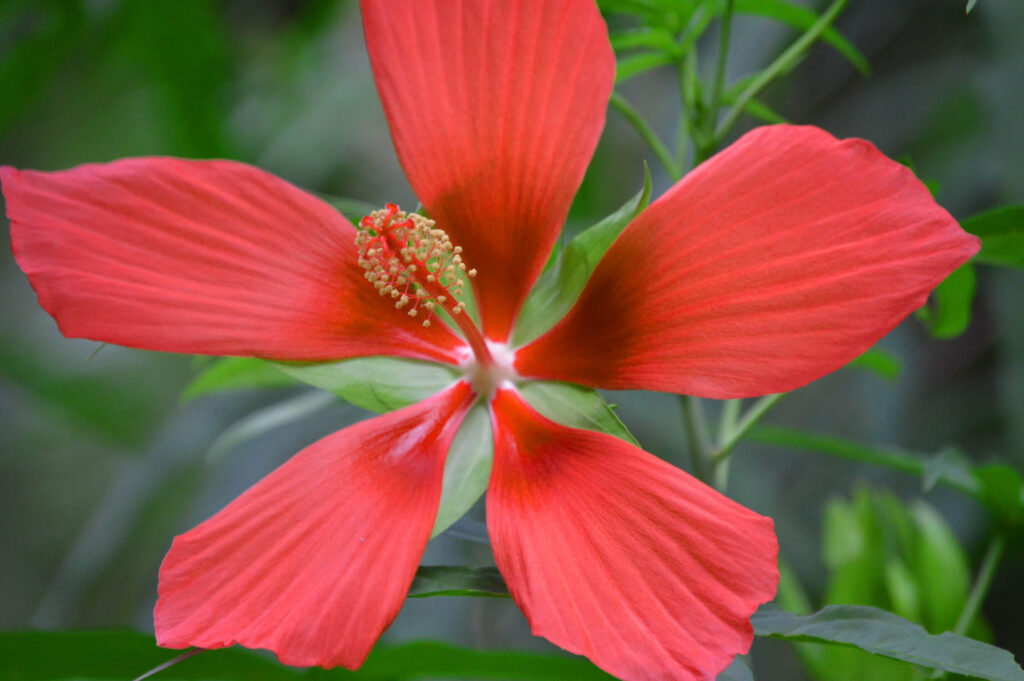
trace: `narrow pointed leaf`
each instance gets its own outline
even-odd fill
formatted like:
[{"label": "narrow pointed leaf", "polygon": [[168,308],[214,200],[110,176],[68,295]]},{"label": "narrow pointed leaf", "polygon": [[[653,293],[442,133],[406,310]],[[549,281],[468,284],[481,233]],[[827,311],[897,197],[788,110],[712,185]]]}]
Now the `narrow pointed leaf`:
[{"label": "narrow pointed leaf", "polygon": [[201,396],[211,393],[252,388],[272,388],[299,385],[298,381],[284,373],[274,363],[255,358],[243,357],[229,357],[215,361],[191,381],[181,394],[182,401],[189,401]]},{"label": "narrow pointed leaf", "polygon": [[438,513],[431,536],[436,536],[447,529],[467,512],[483,494],[488,485],[493,457],[493,440],[489,413],[485,404],[479,404],[469,412],[454,439],[446,458],[442,494]]},{"label": "narrow pointed leaf", "polygon": [[520,346],[536,338],[553,326],[571,308],[603,255],[630,221],[647,207],[651,193],[651,182],[649,170],[645,167],[644,187],[632,198],[616,211],[572,239],[550,267],[545,270],[530,293],[523,307],[513,332],[513,345]]},{"label": "narrow pointed leaf", "polygon": [[618,60],[616,70],[615,84],[619,84],[635,76],[658,67],[673,63],[673,55],[661,51],[657,52],[646,52],[629,56]]},{"label": "narrow pointed leaf", "polygon": [[988,505],[997,515],[1001,521],[1017,525],[1024,523],[1024,482],[1021,475],[1017,470],[1001,464],[994,464],[975,468],[973,472],[974,476],[980,483],[982,501]]},{"label": "narrow pointed leaf", "polygon": [[540,381],[533,381],[519,385],[518,389],[523,398],[535,409],[547,418],[566,426],[607,433],[639,447],[639,443],[597,391],[568,383]]},{"label": "narrow pointed leaf", "polygon": [[372,356],[334,362],[309,364],[287,363],[278,363],[274,365],[286,374],[306,383],[334,393],[352,404],[379,413],[395,410],[423,400],[453,384],[460,377],[454,369],[440,364],[382,356]]},{"label": "narrow pointed leaf", "polygon": [[941,482],[950,484],[974,491],[979,491],[980,487],[971,470],[971,463],[960,452],[953,448],[946,448],[935,455],[925,460],[922,476],[923,480],[923,491],[929,491],[937,484]]},{"label": "narrow pointed leaf", "polygon": [[663,27],[658,26],[617,32],[610,35],[610,41],[614,50],[618,51],[631,49],[646,48],[670,52],[676,49],[675,41],[670,31]]},{"label": "narrow pointed leaf", "polygon": [[961,335],[967,328],[970,322],[976,283],[976,278],[973,264],[967,262],[956,270],[934,290],[930,305],[919,310],[918,316],[928,329],[931,335],[937,338],[951,338]]},{"label": "narrow pointed leaf", "polygon": [[[761,16],[781,22],[801,31],[807,31],[818,19],[817,14],[807,8],[781,0],[736,0],[735,7],[736,12]],[[822,39],[834,48],[864,75],[870,75],[871,67],[864,55],[835,28],[829,27],[822,33]]]},{"label": "narrow pointed leaf", "polygon": [[750,618],[756,635],[793,641],[836,644],[855,647],[870,653],[938,670],[994,681],[1024,681],[1024,672],[1009,652],[987,644],[947,632],[939,635],[929,634],[920,626],[895,615],[873,607],[842,605],[828,606],[811,615],[801,616],[786,612],[769,603],[761,608]]},{"label": "narrow pointed leaf", "polygon": [[964,229],[982,239],[982,249],[975,258],[977,263],[1024,268],[1024,205],[1001,207],[969,218],[962,223]]},{"label": "narrow pointed leaf", "polygon": [[948,523],[934,507],[920,499],[911,506],[916,532],[913,549],[907,557],[922,596],[923,622],[931,631],[946,631],[954,628],[967,600],[971,576],[968,558]]},{"label": "narrow pointed leaf", "polygon": [[758,99],[752,99],[745,105],[744,109],[747,113],[760,119],[770,124],[785,124],[789,122],[785,117],[775,111]]},{"label": "narrow pointed leaf", "polygon": [[751,430],[748,436],[753,441],[833,456],[890,468],[911,475],[921,476],[926,491],[929,483],[940,482],[972,496],[978,496],[979,484],[970,476],[943,473],[929,478],[929,463],[943,454],[936,456],[890,447],[876,447],[831,436],[771,426],[757,426]]},{"label": "narrow pointed leaf", "polygon": [[876,347],[870,349],[852,361],[848,366],[869,371],[883,378],[890,380],[896,380],[901,372],[901,367],[898,359],[893,355],[882,349]]},{"label": "narrow pointed leaf", "polygon": [[335,396],[321,391],[308,390],[307,392],[255,411],[229,426],[211,444],[206,455],[207,461],[216,461],[232,450],[265,434],[280,427],[299,421],[308,417],[332,404],[339,404]]}]

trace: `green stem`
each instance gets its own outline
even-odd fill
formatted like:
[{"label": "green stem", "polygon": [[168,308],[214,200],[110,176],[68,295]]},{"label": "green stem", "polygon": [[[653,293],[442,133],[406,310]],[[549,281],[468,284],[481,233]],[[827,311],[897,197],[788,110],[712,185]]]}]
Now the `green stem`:
[{"label": "green stem", "polygon": [[832,24],[844,8],[849,0],[835,0],[814,24],[764,70],[758,74],[735,100],[731,110],[714,134],[716,145],[724,138],[743,112],[748,103],[778,76],[790,68],[801,56]]},{"label": "green stem", "polygon": [[659,159],[674,181],[678,179],[683,175],[681,169],[661,140],[653,130],[634,108],[618,92],[613,92],[610,99],[610,105],[621,114],[633,127]]},{"label": "green stem", "polygon": [[964,635],[975,619],[988,592],[1006,545],[1006,536],[998,530],[991,540],[968,598],[953,630],[955,634]]},{"label": "green stem", "polygon": [[711,485],[713,474],[710,437],[707,430],[707,423],[700,398],[682,395],[680,399],[686,423],[689,453],[695,477]]},{"label": "green stem", "polygon": [[676,146],[676,156],[679,160],[681,170],[686,162],[686,154],[688,146],[695,133],[691,121],[691,109],[688,99],[687,69],[686,70],[685,60],[677,62],[676,68],[678,77],[680,98],[681,113]]},{"label": "green stem", "polygon": [[712,485],[715,489],[723,494],[727,492],[728,481],[730,466],[730,460],[726,459],[716,463],[713,468],[712,481]]},{"label": "green stem", "polygon": [[703,136],[701,113],[703,108],[699,92],[696,59],[696,43],[706,30],[716,14],[709,9],[709,3],[701,3],[696,8],[681,35],[677,38],[676,51],[679,56],[676,61],[682,110],[682,121],[679,127],[679,138],[677,144],[677,157],[682,168],[685,164],[687,146],[692,139],[696,146],[697,138]]},{"label": "green stem", "polygon": [[759,420],[771,408],[786,394],[780,393],[762,397],[745,413],[736,425],[726,437],[720,441],[717,449],[712,456],[713,463],[720,463],[728,457],[734,447]]},{"label": "green stem", "polygon": [[[763,426],[752,430],[750,434],[752,440],[765,444],[818,454],[822,454],[889,468],[905,474],[917,477],[925,476],[929,461],[934,455],[890,449],[880,449],[830,436],[784,428]],[[988,504],[974,478],[968,475],[965,480],[954,476],[940,475],[936,482],[971,497],[983,505]]]},{"label": "green stem", "polygon": [[717,60],[714,78],[712,82],[708,109],[705,116],[703,137],[707,145],[698,149],[696,163],[700,163],[713,153],[718,143],[715,136],[715,127],[721,105],[728,51],[730,39],[731,23],[734,6],[734,0],[727,0],[721,22],[721,29]]},{"label": "green stem", "polygon": [[742,403],[742,399],[730,399],[723,402],[722,413],[720,419],[717,440],[720,443],[724,443],[735,429],[740,414]]}]

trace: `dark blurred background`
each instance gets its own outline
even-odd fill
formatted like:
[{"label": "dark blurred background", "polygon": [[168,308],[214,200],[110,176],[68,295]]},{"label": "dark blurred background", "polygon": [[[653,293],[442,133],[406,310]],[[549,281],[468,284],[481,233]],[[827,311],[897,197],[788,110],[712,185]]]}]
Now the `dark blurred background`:
[{"label": "dark blurred background", "polygon": [[[173,536],[208,516],[304,445],[365,415],[353,406],[316,403],[300,390],[237,392],[181,403],[179,393],[197,371],[196,360],[62,339],[5,247],[0,261],[0,628],[129,627],[150,631],[158,565]],[[141,154],[232,158],[258,165],[308,189],[367,201],[416,204],[395,158],[366,58],[357,7],[353,1],[0,1],[0,163],[47,170]],[[870,60],[874,74],[865,78],[828,47],[818,45],[795,71],[767,91],[764,100],[787,119],[870,140],[892,157],[910,156],[920,177],[937,182],[939,201],[959,218],[1024,198],[1024,1],[983,0],[966,16],[963,0],[853,0],[837,25]],[[1024,469],[1024,272],[980,268],[971,328],[954,340],[931,340],[918,322],[910,319],[880,343],[903,364],[895,381],[847,368],[785,398],[765,421],[933,453],[952,443],[976,461],[999,459]],[[850,463],[747,442],[734,455],[729,495],[776,520],[783,552],[813,599],[820,599],[828,580],[820,548],[823,507],[830,498],[847,498],[864,482],[907,498],[921,495],[920,480]],[[545,648],[510,601],[437,598],[409,602],[385,640],[430,637],[482,647]],[[632,129],[611,111],[604,137],[571,213],[570,228],[584,227],[619,206],[642,185],[642,160],[650,160],[658,194],[668,182]],[[609,396],[645,448],[681,466],[684,436],[676,397],[625,393]],[[1024,554],[1011,545],[984,610],[997,642],[1024,660],[1024,593],[1019,584]],[[763,18],[737,17],[728,73],[733,81],[770,61],[796,34]],[[679,110],[673,73],[651,72],[626,82],[621,91],[671,140]],[[976,567],[989,526],[984,510],[963,497],[939,488],[924,496],[944,515]],[[484,544],[444,535],[429,544],[425,563],[489,564],[491,552]],[[757,644],[755,669],[762,678],[801,678],[796,658],[783,644]],[[276,429],[267,425],[283,401],[306,416]]]}]

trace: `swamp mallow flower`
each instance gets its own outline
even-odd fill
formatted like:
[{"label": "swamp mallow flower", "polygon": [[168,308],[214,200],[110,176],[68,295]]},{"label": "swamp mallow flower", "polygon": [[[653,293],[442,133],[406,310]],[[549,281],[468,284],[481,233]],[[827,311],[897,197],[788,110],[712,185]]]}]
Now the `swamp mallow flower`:
[{"label": "swamp mallow flower", "polygon": [[[814,127],[771,126],[754,130],[688,175],[631,222],[609,248],[566,317],[522,348],[508,342],[524,301],[545,265],[602,129],[615,68],[605,26],[592,0],[364,0],[361,4],[368,51],[398,156],[429,219],[388,206],[353,226],[330,205],[263,171],[235,162],[143,157],[49,173],[2,168],[14,255],[63,334],[150,350],[311,362],[387,354],[457,367],[462,377],[432,398],[344,429],[310,445],[203,524],[176,539],[161,568],[155,627],[160,646],[214,648],[236,644],[273,650],[285,664],[358,667],[399,611],[438,513],[446,453],[468,409],[481,401],[489,406],[495,451],[487,496],[487,522],[498,566],[535,633],[625,679],[711,679],[751,643],[750,613],[774,595],[778,578],[773,525],[688,475],[614,436],[553,423],[525,401],[516,385],[527,379],[563,381],[597,388],[658,390],[715,398],[745,397],[792,390],[846,364],[924,303],[930,290],[979,249],[912,173],[861,140],[838,140]],[[480,325],[462,311],[471,279]]]}]

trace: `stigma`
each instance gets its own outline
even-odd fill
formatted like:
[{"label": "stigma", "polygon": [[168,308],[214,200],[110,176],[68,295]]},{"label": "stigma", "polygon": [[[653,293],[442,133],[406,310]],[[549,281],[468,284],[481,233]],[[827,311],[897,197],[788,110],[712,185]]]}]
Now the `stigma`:
[{"label": "stigma", "polygon": [[423,327],[429,327],[438,306],[457,316],[464,313],[466,306],[459,298],[462,294],[465,277],[474,278],[477,270],[467,269],[461,254],[463,248],[453,245],[448,235],[431,220],[419,214],[402,211],[394,204],[387,204],[385,208],[374,212],[362,218],[356,238],[360,266],[365,270],[365,277],[382,296],[387,296],[394,301],[394,307],[412,317],[423,316]]}]

